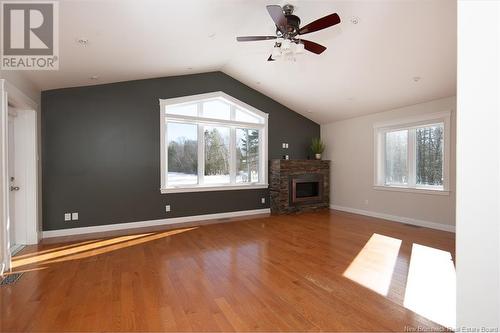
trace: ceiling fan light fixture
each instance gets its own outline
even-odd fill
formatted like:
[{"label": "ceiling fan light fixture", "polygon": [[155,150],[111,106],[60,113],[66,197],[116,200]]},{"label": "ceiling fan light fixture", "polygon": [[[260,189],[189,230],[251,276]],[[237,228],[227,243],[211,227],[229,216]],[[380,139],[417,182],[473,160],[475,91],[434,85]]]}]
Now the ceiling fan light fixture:
[{"label": "ceiling fan light fixture", "polygon": [[281,57],[282,53],[281,48],[278,46],[274,46],[272,52],[271,57],[274,59]]},{"label": "ceiling fan light fixture", "polygon": [[286,39],[285,38],[281,44],[281,49],[283,50],[287,50],[291,49],[291,44],[292,44],[290,40]]},{"label": "ceiling fan light fixture", "polygon": [[300,43],[297,43],[295,49],[295,53],[297,54],[301,54],[305,53],[305,51],[304,44]]},{"label": "ceiling fan light fixture", "polygon": [[299,36],[328,28],[341,23],[341,19],[337,13],[330,14],[320,18],[304,26],[301,26],[301,21],[299,17],[293,14],[295,6],[287,4],[282,7],[279,5],[266,5],[267,10],[276,27],[276,36],[241,36],[236,38],[238,42],[276,40],[275,48],[279,47],[281,52],[278,55],[277,50],[273,50],[273,54],[269,55],[268,61],[274,61],[277,56],[282,56],[282,58],[293,58],[295,61],[295,55],[304,53],[305,50],[318,55],[322,53],[326,50],[325,46],[319,44],[309,40],[302,40]]}]

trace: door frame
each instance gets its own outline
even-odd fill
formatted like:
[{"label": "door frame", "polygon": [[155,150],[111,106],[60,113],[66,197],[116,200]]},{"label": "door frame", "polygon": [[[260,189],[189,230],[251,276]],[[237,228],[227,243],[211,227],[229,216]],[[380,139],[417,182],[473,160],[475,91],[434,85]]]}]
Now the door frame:
[{"label": "door frame", "polygon": [[[2,193],[2,223],[0,233],[1,256],[0,269],[0,274],[10,269],[10,264],[9,215],[9,187],[10,183],[8,172],[9,159],[8,152],[8,105],[14,107],[17,111],[15,136],[19,149],[16,148],[16,155],[23,160],[20,178],[24,195],[16,197],[16,204],[23,208],[22,220],[20,220],[26,232],[26,244],[37,244],[41,238],[40,217],[40,181],[39,172],[40,168],[39,153],[39,109],[37,104],[17,88],[5,80],[0,78],[0,92],[1,96],[0,137],[1,157]],[[20,210],[16,208],[16,212]]]}]

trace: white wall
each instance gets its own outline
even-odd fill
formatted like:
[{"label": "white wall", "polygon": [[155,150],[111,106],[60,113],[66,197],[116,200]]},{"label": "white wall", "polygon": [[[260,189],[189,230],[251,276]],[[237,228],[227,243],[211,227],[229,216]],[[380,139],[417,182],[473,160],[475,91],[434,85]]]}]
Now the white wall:
[{"label": "white wall", "polygon": [[[332,208],[346,209],[355,212],[365,213],[369,212],[381,217],[390,218],[394,217],[403,222],[427,225],[446,230],[454,231],[455,219],[455,119],[456,100],[454,96],[425,103],[405,107],[393,110],[321,125],[321,137],[326,145],[326,158],[332,160],[331,175],[331,200]],[[452,110],[451,132],[450,189],[450,195],[442,195],[400,192],[373,189],[374,179],[374,123],[428,113],[433,113]]]},{"label": "white wall", "polygon": [[457,145],[457,240],[457,329],[464,327],[477,328],[482,332],[481,328],[500,328],[500,152],[500,1],[459,1],[458,12],[459,31],[458,95],[458,114],[457,125],[459,135]]}]

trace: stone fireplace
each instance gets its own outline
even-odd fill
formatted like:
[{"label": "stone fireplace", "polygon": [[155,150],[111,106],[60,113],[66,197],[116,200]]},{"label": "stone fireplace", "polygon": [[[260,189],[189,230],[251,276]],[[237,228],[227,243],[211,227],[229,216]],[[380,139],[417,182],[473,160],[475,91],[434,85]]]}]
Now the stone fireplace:
[{"label": "stone fireplace", "polygon": [[329,207],[329,182],[330,162],[322,160],[272,160],[270,167],[270,188],[271,210],[273,214],[284,214]]}]

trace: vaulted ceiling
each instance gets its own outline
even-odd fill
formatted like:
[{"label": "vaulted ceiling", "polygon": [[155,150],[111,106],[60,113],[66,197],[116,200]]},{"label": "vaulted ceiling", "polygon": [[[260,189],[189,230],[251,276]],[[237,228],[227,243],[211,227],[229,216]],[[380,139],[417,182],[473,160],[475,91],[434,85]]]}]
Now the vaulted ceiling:
[{"label": "vaulted ceiling", "polygon": [[[137,0],[78,1],[60,1],[60,71],[28,71],[25,75],[43,90],[154,77],[169,76],[220,70],[313,120],[322,123],[381,111],[456,94],[456,0],[326,1],[196,0],[169,1]],[[298,56],[295,62],[266,62],[273,45],[273,41],[238,43],[234,37],[246,35],[274,35],[275,27],[266,10],[265,5],[290,3],[296,6],[295,14],[306,24],[322,16],[335,12],[342,18],[342,23],[332,28],[309,34],[306,38],[328,46],[327,50],[320,56],[308,53]],[[88,46],[82,46],[77,39],[88,39]]]}]

